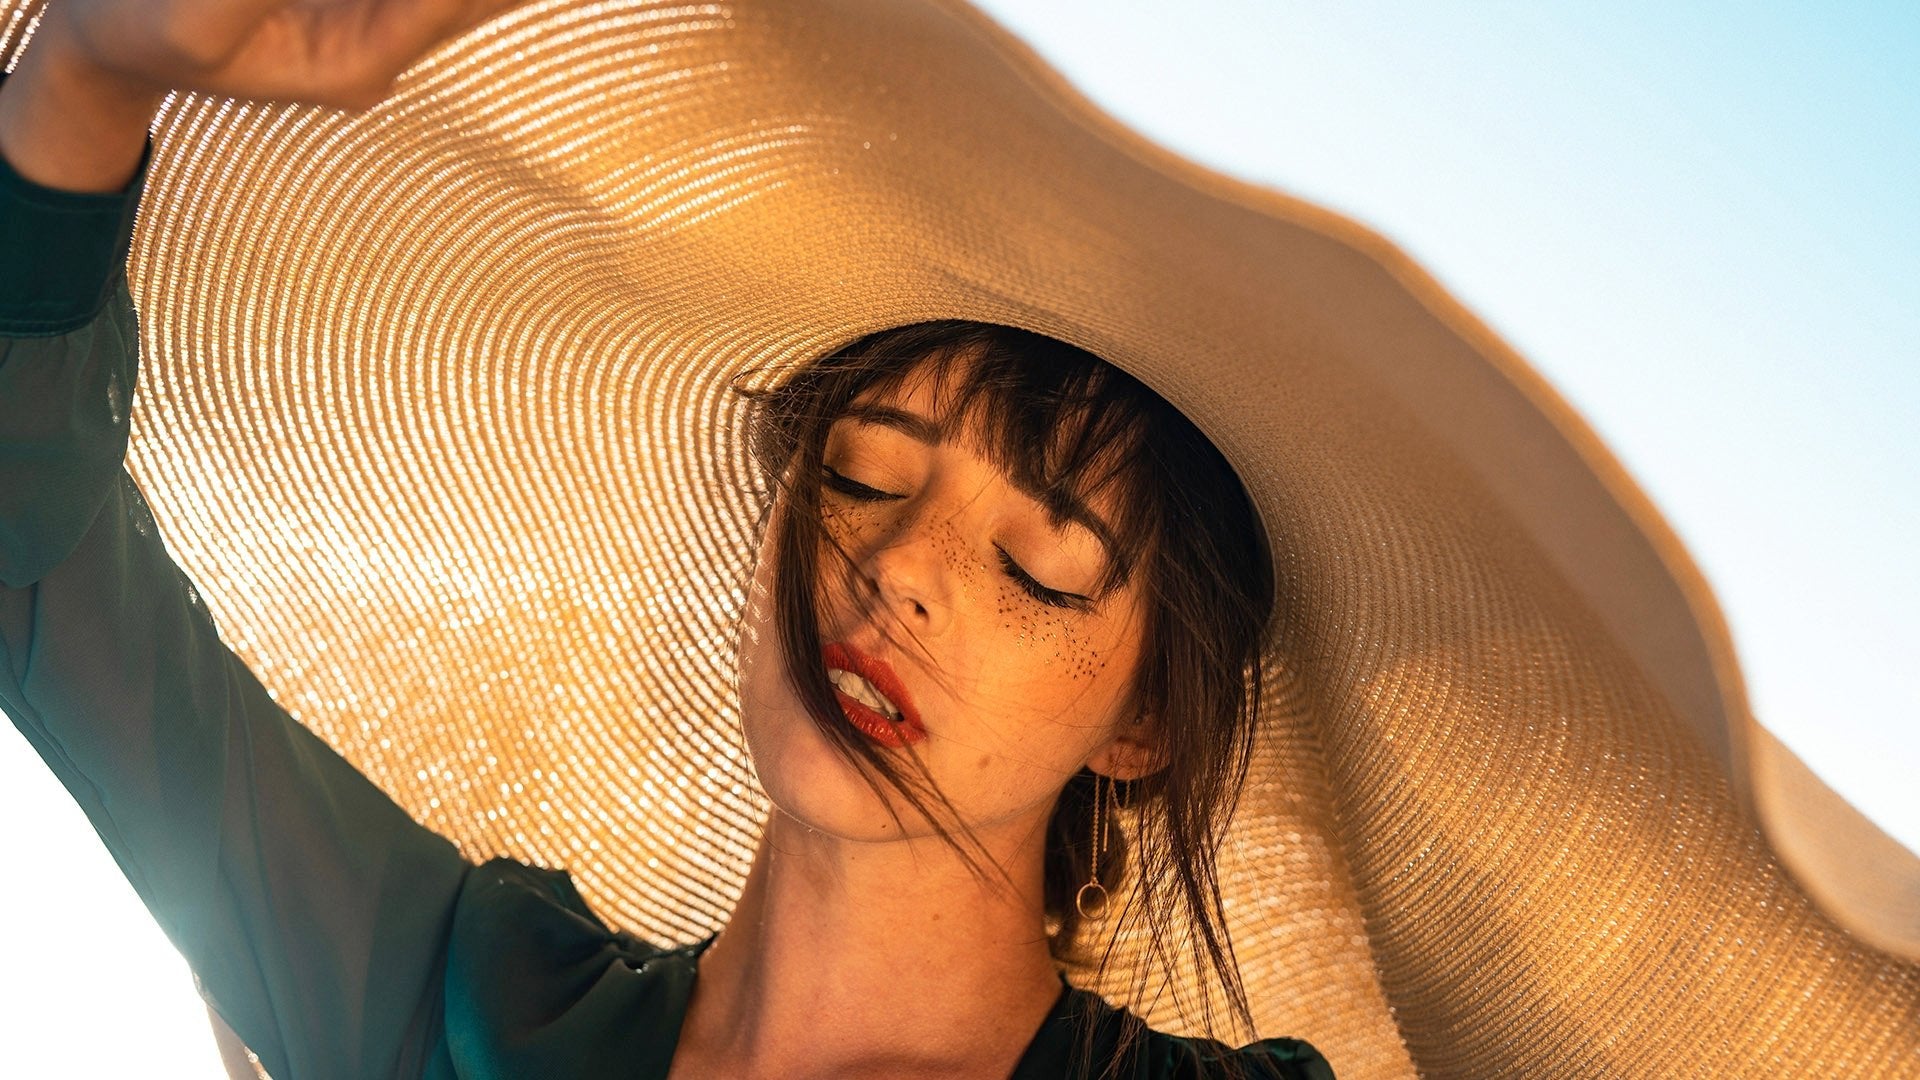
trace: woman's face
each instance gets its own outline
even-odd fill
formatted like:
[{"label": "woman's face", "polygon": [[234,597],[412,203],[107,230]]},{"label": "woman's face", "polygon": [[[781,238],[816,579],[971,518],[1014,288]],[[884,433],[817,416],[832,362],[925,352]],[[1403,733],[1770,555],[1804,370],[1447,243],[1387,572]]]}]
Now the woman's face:
[{"label": "woman's face", "polygon": [[[832,425],[825,446],[821,501],[824,527],[852,559],[867,596],[864,604],[830,552],[821,553],[823,659],[853,725],[893,754],[917,753],[961,819],[984,840],[997,830],[1030,830],[1048,814],[1063,784],[1084,765],[1125,779],[1150,770],[1146,728],[1120,709],[1141,652],[1142,602],[1137,579],[1095,596],[1109,557],[1100,505],[1085,507],[1080,520],[1058,521],[985,456],[970,431],[942,430],[943,404],[922,367],[889,394],[864,394]],[[763,545],[749,600],[740,669],[745,733],[758,777],[777,807],[815,830],[856,840],[881,840],[902,835],[875,794],[814,724],[787,681],[774,623],[772,542]],[[892,798],[911,836],[933,833],[903,800]]]}]

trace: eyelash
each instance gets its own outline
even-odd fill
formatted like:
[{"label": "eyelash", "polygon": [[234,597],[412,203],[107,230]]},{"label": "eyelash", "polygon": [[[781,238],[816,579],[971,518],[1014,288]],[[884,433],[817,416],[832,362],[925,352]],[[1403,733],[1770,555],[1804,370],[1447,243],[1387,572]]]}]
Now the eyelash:
[{"label": "eyelash", "polygon": [[1054,590],[1042,585],[1019,566],[1005,550],[995,545],[1003,569],[1026,592],[1035,599],[1048,606],[1077,611],[1085,611],[1092,604],[1089,597]]},{"label": "eyelash", "polygon": [[[1076,611],[1087,611],[1092,602],[1091,598],[1048,588],[1036,580],[1021,567],[1005,549],[996,544],[995,549],[1004,572],[1028,595],[1047,606]],[[876,502],[900,499],[901,495],[880,491],[845,476],[828,466],[822,465],[825,486],[841,495],[863,502]]]}]

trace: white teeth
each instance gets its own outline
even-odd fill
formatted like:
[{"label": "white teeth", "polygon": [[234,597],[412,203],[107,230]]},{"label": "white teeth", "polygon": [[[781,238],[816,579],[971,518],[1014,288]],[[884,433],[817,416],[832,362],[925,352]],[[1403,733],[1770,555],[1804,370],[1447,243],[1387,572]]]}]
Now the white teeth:
[{"label": "white teeth", "polygon": [[848,671],[829,668],[828,672],[830,680],[842,692],[896,721],[901,718],[900,710],[864,678]]}]

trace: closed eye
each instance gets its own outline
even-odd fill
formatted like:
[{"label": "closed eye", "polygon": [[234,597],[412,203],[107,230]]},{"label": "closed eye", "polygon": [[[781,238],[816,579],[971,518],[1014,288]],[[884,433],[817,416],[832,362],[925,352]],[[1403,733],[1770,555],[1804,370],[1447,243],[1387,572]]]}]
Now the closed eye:
[{"label": "closed eye", "polygon": [[903,495],[881,491],[844,476],[829,466],[822,464],[824,485],[829,489],[857,501],[867,502],[897,500],[906,497]]},{"label": "closed eye", "polygon": [[1070,610],[1083,611],[1089,610],[1093,603],[1092,598],[1081,594],[1075,594],[1049,588],[1041,584],[1023,569],[1004,548],[995,545],[1003,570],[1029,595],[1047,605]]},{"label": "closed eye", "polygon": [[[1091,597],[1050,588],[1042,584],[1017,563],[1007,551],[996,544],[995,549],[1004,572],[1028,595],[1045,605],[1068,610],[1089,611],[1094,603]],[[882,491],[852,479],[823,464],[823,486],[845,497],[861,502],[877,502],[904,499],[905,495]]]}]

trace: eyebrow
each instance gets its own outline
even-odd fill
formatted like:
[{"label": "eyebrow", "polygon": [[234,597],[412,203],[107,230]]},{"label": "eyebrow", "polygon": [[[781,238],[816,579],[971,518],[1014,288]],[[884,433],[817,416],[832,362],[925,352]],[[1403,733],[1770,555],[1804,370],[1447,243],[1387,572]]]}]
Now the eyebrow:
[{"label": "eyebrow", "polygon": [[[1015,488],[1042,506],[1055,526],[1070,523],[1079,525],[1094,535],[1104,549],[1110,566],[1118,568],[1115,583],[1123,582],[1128,575],[1117,538],[1110,526],[1076,496],[1059,490],[1043,490],[1010,475],[1009,480]],[[889,406],[868,403],[850,405],[840,418],[892,429],[928,446],[938,446],[948,440],[948,433],[943,426],[924,416]]]}]

